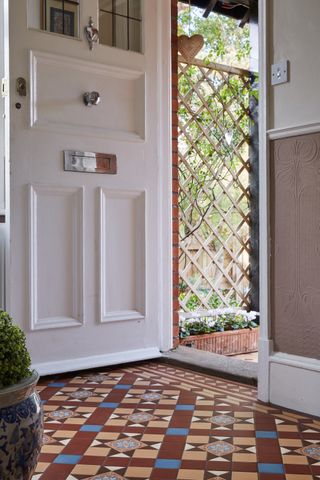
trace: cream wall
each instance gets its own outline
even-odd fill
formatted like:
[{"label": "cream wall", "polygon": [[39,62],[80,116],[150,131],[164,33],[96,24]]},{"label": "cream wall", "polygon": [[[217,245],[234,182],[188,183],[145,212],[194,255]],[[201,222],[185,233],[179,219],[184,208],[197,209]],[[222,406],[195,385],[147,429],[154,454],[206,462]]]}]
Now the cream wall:
[{"label": "cream wall", "polygon": [[[319,26],[320,12],[320,0],[266,0],[269,5],[270,22],[269,29],[270,63],[275,63],[282,59],[288,59],[290,63],[290,79],[289,83],[272,87],[270,91],[270,110],[269,125],[270,129],[304,125],[320,121],[320,30]],[[269,80],[271,75],[269,67]]]}]

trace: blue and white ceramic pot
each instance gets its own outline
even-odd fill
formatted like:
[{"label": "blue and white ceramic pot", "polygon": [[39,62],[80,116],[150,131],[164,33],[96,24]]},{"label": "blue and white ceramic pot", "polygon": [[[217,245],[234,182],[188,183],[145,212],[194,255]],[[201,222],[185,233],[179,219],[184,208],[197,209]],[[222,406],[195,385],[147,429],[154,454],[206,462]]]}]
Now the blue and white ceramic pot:
[{"label": "blue and white ceramic pot", "polygon": [[36,390],[36,386],[39,376],[37,372],[33,372],[32,376],[8,388],[0,389],[0,480],[29,480],[32,476],[36,466],[42,443],[43,429],[43,418],[40,398]]}]

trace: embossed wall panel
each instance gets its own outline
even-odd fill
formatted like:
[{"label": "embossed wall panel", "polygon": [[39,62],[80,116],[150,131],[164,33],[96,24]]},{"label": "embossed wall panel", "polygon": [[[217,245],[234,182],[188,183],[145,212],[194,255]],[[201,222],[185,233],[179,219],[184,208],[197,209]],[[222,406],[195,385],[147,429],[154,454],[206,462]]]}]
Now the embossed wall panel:
[{"label": "embossed wall panel", "polygon": [[101,322],[144,319],[145,315],[145,299],[146,295],[145,270],[145,193],[138,191],[116,191],[100,189],[101,227],[100,241],[101,255],[100,261],[101,315]]},{"label": "embossed wall panel", "polygon": [[271,200],[272,272],[272,334],[275,350],[289,354],[320,359],[319,339],[320,335],[320,171],[320,133],[276,140],[271,145]]},{"label": "embossed wall panel", "polygon": [[80,325],[83,321],[83,188],[74,188],[40,185],[42,186],[30,186],[29,194],[30,204],[30,292],[31,304],[30,313],[32,330],[67,327]]}]

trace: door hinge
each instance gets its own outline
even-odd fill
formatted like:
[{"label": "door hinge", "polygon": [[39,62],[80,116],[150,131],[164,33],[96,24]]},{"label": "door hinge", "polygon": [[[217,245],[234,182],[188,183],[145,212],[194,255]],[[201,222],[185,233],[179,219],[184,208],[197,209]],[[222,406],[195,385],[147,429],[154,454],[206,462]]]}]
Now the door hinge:
[{"label": "door hinge", "polygon": [[1,94],[2,98],[4,98],[8,96],[8,82],[7,78],[2,78],[1,83]]}]

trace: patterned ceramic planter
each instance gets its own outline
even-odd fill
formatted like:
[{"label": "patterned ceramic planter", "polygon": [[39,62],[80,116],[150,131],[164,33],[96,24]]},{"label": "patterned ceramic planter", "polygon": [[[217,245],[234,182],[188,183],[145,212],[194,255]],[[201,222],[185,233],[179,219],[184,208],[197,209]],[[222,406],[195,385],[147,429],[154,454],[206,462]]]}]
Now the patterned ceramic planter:
[{"label": "patterned ceramic planter", "polygon": [[34,472],[42,443],[43,427],[43,419],[40,398],[36,390],[36,385],[39,378],[38,372],[33,372],[31,377],[15,385],[4,389],[0,389],[0,480],[29,480]]},{"label": "patterned ceramic planter", "polygon": [[195,335],[189,336],[180,340],[180,345],[187,346],[206,351],[223,355],[234,355],[258,351],[259,327],[252,329],[247,329],[210,333],[211,334]]}]

